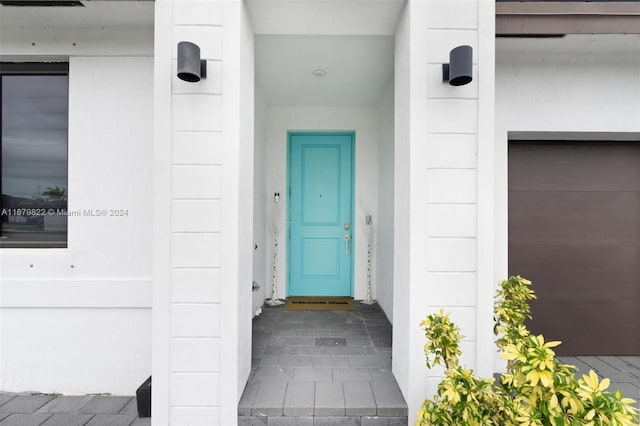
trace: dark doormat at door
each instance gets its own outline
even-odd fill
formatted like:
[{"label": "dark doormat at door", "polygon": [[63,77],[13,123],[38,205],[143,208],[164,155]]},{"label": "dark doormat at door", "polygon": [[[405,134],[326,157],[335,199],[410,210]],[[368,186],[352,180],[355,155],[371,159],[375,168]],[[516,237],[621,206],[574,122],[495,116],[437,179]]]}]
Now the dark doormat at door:
[{"label": "dark doormat at door", "polygon": [[288,298],[285,306],[285,310],[292,311],[324,311],[347,310],[355,310],[354,302],[352,298],[348,297],[303,297],[297,296]]}]

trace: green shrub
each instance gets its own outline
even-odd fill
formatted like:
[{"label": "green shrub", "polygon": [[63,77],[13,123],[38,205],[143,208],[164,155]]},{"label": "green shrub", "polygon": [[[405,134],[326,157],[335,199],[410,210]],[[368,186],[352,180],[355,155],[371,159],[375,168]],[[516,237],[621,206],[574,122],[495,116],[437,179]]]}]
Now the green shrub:
[{"label": "green shrub", "polygon": [[530,315],[529,301],[536,298],[530,287],[531,282],[516,275],[501,282],[494,307],[496,343],[501,353],[501,358],[507,360],[507,370],[498,381],[476,377],[472,371],[459,365],[459,344],[462,338],[458,328],[443,311],[428,316],[421,324],[427,339],[424,349],[428,368],[438,365],[445,366],[445,376],[439,385],[434,398],[425,400],[414,426],[462,426],[578,426],[619,426],[638,425],[638,419],[633,400],[623,397],[619,391],[613,393],[607,391],[610,381],[605,378],[601,382],[593,371],[579,379],[575,377],[575,367],[558,363],[553,348],[561,343],[556,341],[545,342],[543,335],[533,336],[523,324]]}]

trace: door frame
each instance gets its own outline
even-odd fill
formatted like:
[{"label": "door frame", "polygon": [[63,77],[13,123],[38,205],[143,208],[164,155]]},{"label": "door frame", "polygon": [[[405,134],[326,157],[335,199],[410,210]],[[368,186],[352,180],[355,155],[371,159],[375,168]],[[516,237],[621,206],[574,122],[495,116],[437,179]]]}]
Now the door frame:
[{"label": "door frame", "polygon": [[350,273],[349,278],[350,282],[349,291],[350,297],[354,297],[354,279],[355,239],[356,229],[354,221],[356,186],[356,172],[355,168],[356,162],[356,131],[351,131],[327,130],[321,131],[287,130],[287,146],[286,161],[287,167],[286,174],[287,196],[287,207],[286,218],[287,222],[286,233],[287,246],[286,255],[286,294],[289,298],[290,284],[291,280],[290,273],[291,269],[289,264],[290,256],[290,242],[291,204],[291,166],[292,136],[349,136],[351,139],[351,197],[350,210],[351,236]]}]

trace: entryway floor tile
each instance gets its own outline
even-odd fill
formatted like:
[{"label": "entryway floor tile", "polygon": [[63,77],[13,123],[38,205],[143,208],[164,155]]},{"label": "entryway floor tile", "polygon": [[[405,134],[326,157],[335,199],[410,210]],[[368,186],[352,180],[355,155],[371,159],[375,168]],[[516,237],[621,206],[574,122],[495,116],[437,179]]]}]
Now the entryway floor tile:
[{"label": "entryway floor tile", "polygon": [[263,313],[253,320],[253,341],[264,347],[253,352],[253,372],[242,396],[238,411],[240,424],[293,425],[358,425],[364,422],[373,425],[397,425],[399,419],[407,420],[407,407],[390,368],[391,358],[391,325],[378,305],[369,306],[356,302],[356,311],[327,311],[321,312],[285,311],[283,306],[263,306]]}]

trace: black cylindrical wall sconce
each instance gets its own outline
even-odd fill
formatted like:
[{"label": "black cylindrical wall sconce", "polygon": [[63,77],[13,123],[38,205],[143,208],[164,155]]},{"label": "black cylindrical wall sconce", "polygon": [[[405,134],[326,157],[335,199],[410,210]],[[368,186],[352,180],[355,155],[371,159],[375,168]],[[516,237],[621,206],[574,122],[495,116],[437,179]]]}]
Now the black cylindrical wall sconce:
[{"label": "black cylindrical wall sconce", "polygon": [[197,82],[206,77],[206,61],[200,59],[200,50],[199,46],[191,42],[185,41],[178,42],[177,67],[177,77],[188,82]]},{"label": "black cylindrical wall sconce", "polygon": [[467,84],[472,81],[472,69],[473,51],[471,46],[465,45],[461,45],[451,50],[450,55],[449,64],[443,64],[443,81],[449,81],[449,84],[453,86],[459,86]]}]

